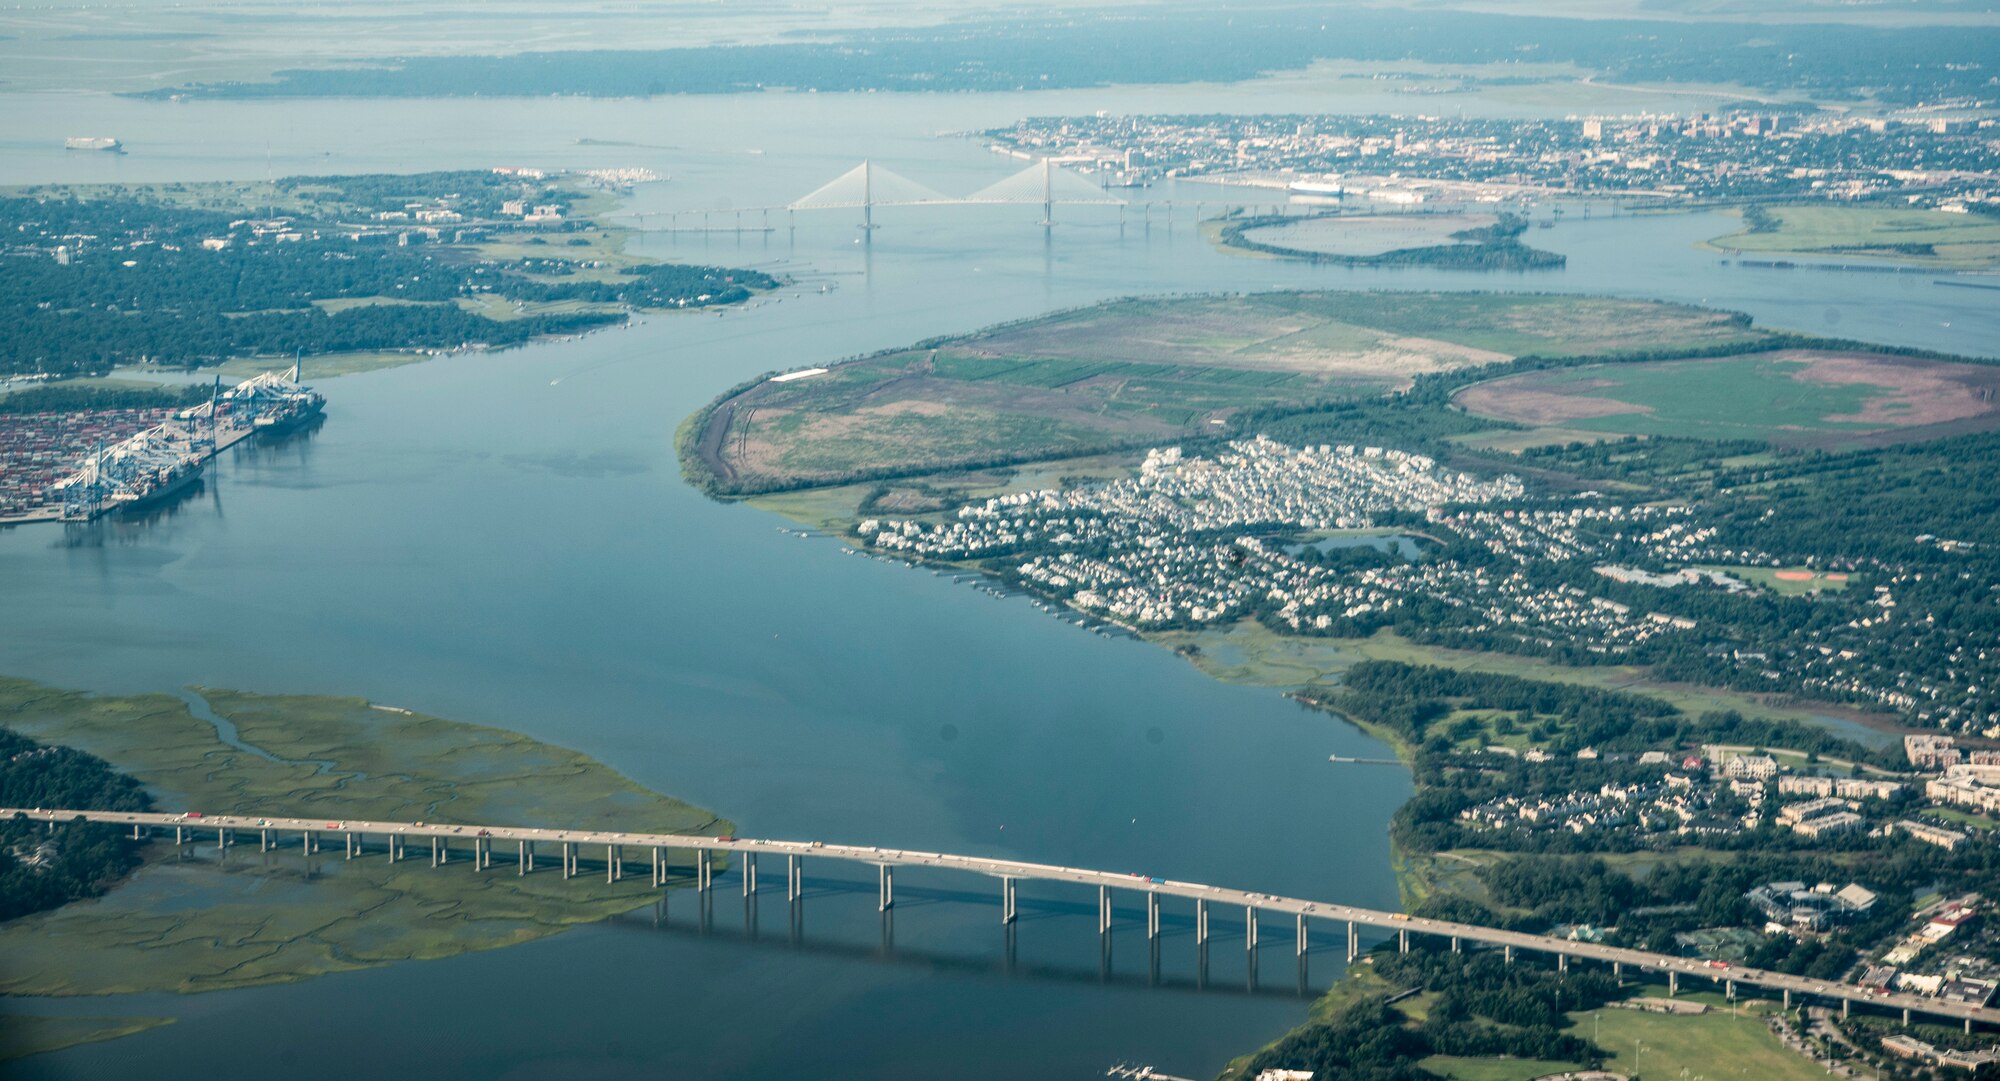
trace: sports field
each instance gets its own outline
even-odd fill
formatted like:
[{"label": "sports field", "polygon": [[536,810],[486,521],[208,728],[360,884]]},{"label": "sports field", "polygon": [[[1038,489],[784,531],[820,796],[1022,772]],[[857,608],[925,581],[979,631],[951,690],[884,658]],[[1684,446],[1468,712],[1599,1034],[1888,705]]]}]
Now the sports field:
[{"label": "sports field", "polygon": [[2000,421],[2000,367],[1863,353],[1792,350],[1713,359],[1634,364],[1607,364],[1532,372],[1468,386],[1454,400],[1470,413],[1534,426],[1622,434],[1764,439],[1784,445],[1829,446],[1876,444],[1992,427]]},{"label": "sports field", "polygon": [[1655,349],[1664,343],[1692,348],[1759,337],[1742,316],[1705,309],[1618,299],[1486,294],[1290,292],[1236,296],[1130,299],[1053,315],[836,365],[824,373],[760,383],[714,404],[684,447],[693,472],[721,493],[744,494],[1083,455],[1226,431],[1231,417],[1246,409],[1370,396],[1405,387],[1419,374],[1495,363],[1520,354],[1591,355]]},{"label": "sports field", "polygon": [[1612,1054],[1604,1068],[1631,1076],[1676,1078],[1701,1076],[1711,1078],[1754,1078],[1763,1081],[1812,1081],[1825,1076],[1823,1070],[1784,1046],[1768,1029],[1764,1017],[1771,1004],[1746,1005],[1738,1012],[1707,996],[1686,996],[1702,998],[1712,1004],[1709,1013],[1688,1017],[1615,1008],[1571,1016],[1578,1022],[1573,1031],[1595,1041]]}]

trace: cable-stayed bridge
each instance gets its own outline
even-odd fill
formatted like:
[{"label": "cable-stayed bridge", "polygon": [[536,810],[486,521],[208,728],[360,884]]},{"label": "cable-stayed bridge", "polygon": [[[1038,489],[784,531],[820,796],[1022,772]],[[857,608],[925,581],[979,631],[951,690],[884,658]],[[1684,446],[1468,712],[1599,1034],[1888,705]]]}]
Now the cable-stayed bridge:
[{"label": "cable-stayed bridge", "polygon": [[863,228],[874,229],[873,211],[876,206],[966,205],[1041,205],[1044,212],[1043,225],[1052,224],[1055,205],[1097,205],[1126,206],[1126,202],[1045,158],[1015,174],[963,197],[952,197],[866,161],[786,206],[785,210],[861,209],[864,215]]},{"label": "cable-stayed bridge", "polygon": [[[762,214],[763,227],[751,231],[770,231],[770,215],[777,210],[790,216],[803,211],[860,210],[862,230],[873,230],[875,208],[890,207],[1040,206],[1043,226],[1052,225],[1056,206],[1106,206],[1119,208],[1121,225],[1125,208],[1136,206],[1150,223],[1152,208],[1162,207],[1171,223],[1175,204],[1172,200],[1131,203],[1046,157],[1007,177],[964,196],[953,196],[865,160],[816,189],[785,205],[668,212],[675,232],[682,215],[701,214],[705,233],[713,214],[735,214],[734,232],[744,232],[743,214]],[[1210,199],[1207,205],[1238,205],[1238,201]],[[1202,202],[1196,202],[1197,219]]]}]

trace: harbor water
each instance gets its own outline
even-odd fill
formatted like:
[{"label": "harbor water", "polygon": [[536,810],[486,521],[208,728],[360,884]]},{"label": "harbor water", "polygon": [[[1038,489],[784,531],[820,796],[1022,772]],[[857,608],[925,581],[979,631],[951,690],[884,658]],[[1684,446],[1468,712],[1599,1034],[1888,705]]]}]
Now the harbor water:
[{"label": "harbor water", "polygon": [[[681,481],[672,440],[682,418],[745,378],[1121,295],[1303,287],[1530,289],[1662,298],[1747,310],[1762,323],[1923,348],[1980,353],[2000,338],[2000,310],[1983,290],[1937,287],[1935,277],[1733,267],[1694,244],[1736,227],[1721,215],[1632,216],[1596,206],[1530,238],[1571,258],[1566,270],[1532,275],[1329,269],[1221,254],[1196,233],[1192,203],[1220,201],[1213,187],[1124,192],[1179,203],[1174,214],[1065,207],[1045,233],[1038,207],[880,209],[870,238],[849,213],[763,214],[865,157],[945,192],[972,191],[1019,168],[958,133],[1038,112],[1315,107],[1288,90],[1178,88],[1028,95],[780,95],[649,101],[143,103],[96,96],[11,98],[0,109],[0,173],[11,182],[186,180],[501,166],[650,168],[673,179],[636,190],[625,208],[650,255],[772,270],[794,284],[739,310],[646,318],[631,328],[312,383],[328,397],[325,425],[278,443],[248,442],[219,457],[200,496],[146,520],[0,530],[0,672],[98,692],[168,691],[192,685],[351,695],[522,732],[594,755],[638,781],[734,819],[743,834],[1000,855],[1392,908],[1387,822],[1410,788],[1400,768],[1328,762],[1386,755],[1382,745],[1269,689],[1220,685],[1142,641],[1091,634],[1025,603],[789,532],[770,513],[706,499]],[[9,1064],[17,1078],[109,1077],[137,1066],[165,1080],[275,1067],[290,1077],[755,1077],[800,1070],[831,1079],[1090,1077],[1123,1060],[1199,1078],[1295,1025],[1338,966],[1338,934],[1329,928],[1301,974],[1287,934],[1268,934],[1253,961],[1227,918],[1201,966],[1187,914],[1172,912],[1155,959],[1131,896],[1106,954],[1089,894],[1023,889],[1021,923],[1003,932],[996,882],[907,874],[892,918],[876,911],[873,879],[812,876],[797,921],[777,890],[748,905],[733,888],[520,947],[243,991],[1,1003],[8,1011],[177,1018],[141,1035]],[[75,130],[117,134],[126,155],[64,155],[62,138]],[[672,211],[705,211],[729,232],[658,232]]]}]

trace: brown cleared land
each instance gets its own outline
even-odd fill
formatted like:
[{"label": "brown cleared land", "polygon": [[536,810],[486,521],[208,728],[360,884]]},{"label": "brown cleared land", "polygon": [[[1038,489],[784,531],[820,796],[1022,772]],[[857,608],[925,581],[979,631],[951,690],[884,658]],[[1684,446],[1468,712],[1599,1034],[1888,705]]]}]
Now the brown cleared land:
[{"label": "brown cleared land", "polygon": [[716,403],[682,439],[691,474],[722,494],[745,494],[1080,456],[1224,431],[1241,410],[1370,396],[1406,387],[1420,374],[1492,364],[1519,355],[1592,355],[1658,349],[1663,342],[1692,349],[1760,338],[1740,316],[1705,309],[1614,299],[1491,294],[1288,293],[1116,301],[838,364],[825,374],[759,383]]},{"label": "brown cleared land", "polygon": [[1598,365],[1531,372],[1472,385],[1457,393],[1455,403],[1473,414],[1534,426],[1619,435],[1681,435],[1714,438],[1757,438],[1788,446],[1849,447],[1919,440],[2000,426],[2000,366],[1856,352],[1786,350],[1713,359]]}]

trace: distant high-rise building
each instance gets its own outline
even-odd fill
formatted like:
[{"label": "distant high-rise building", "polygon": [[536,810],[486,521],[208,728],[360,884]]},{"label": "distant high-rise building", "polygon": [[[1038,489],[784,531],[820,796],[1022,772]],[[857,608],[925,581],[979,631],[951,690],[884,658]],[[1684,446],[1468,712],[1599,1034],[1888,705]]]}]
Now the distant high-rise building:
[{"label": "distant high-rise building", "polygon": [[1587,119],[1582,122],[1581,134],[1584,139],[1594,141],[1601,140],[1603,136],[1603,124],[1601,120],[1595,119]]}]

